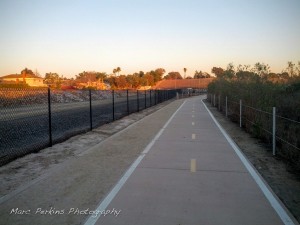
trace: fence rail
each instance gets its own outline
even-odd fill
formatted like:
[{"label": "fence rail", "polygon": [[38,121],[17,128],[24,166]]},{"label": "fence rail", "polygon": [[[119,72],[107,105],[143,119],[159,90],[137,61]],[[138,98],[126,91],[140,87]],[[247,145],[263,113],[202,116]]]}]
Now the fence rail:
[{"label": "fence rail", "polygon": [[0,90],[0,166],[5,164],[20,156],[30,153],[36,152],[44,148],[65,140],[70,137],[93,129],[99,126],[121,118],[130,114],[147,108],[176,97],[177,90],[161,90],[133,91],[129,90],[115,91],[79,90],[69,91],[62,91],[47,89],[12,89],[4,88]]},{"label": "fence rail", "polygon": [[262,138],[265,142],[269,144],[272,149],[273,155],[279,154],[292,162],[296,163],[300,163],[300,122],[292,119],[277,115],[277,107],[267,107],[270,111],[255,108],[244,104],[241,98],[238,102],[237,99],[230,100],[227,96],[223,96],[212,93],[208,93],[207,98],[211,105],[218,108],[218,110],[225,113],[226,117],[229,117],[233,121],[239,124],[241,128],[245,128],[247,131],[256,137]]}]

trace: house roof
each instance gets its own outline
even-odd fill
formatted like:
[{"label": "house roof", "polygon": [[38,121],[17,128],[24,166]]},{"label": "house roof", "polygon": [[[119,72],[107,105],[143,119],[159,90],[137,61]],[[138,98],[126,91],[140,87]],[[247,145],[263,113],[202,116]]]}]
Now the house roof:
[{"label": "house roof", "polygon": [[[16,78],[22,79],[23,78],[21,74],[11,74],[9,75],[8,75],[0,77],[0,79],[11,78],[15,78],[18,79]],[[38,78],[42,79],[42,78],[35,75],[29,74],[27,74],[25,78]]]},{"label": "house roof", "polygon": [[174,80],[176,79],[168,80],[163,80],[158,82],[153,88],[156,89],[183,89],[188,88],[205,89],[207,88],[209,83],[213,81],[214,78],[202,78],[198,79],[180,79]]}]

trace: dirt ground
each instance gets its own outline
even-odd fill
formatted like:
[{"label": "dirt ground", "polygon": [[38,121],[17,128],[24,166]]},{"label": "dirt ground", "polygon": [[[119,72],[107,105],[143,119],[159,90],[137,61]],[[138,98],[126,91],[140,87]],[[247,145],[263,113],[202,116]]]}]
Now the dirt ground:
[{"label": "dirt ground", "polygon": [[293,174],[288,171],[288,165],[281,159],[272,155],[271,149],[266,148],[263,142],[258,139],[252,137],[238,126],[238,124],[234,123],[227,118],[215,108],[206,102],[206,104],[217,120],[227,132],[239,147],[272,189],[273,191],[291,212],[298,222],[300,222],[300,180],[297,175]]}]

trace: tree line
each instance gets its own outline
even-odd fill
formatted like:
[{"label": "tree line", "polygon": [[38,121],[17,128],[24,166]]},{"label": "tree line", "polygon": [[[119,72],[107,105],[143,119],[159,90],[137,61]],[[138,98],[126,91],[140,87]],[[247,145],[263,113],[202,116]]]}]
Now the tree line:
[{"label": "tree line", "polygon": [[[295,172],[300,172],[300,153],[298,149],[300,148],[299,136],[300,108],[300,61],[297,65],[292,62],[288,62],[286,68],[280,73],[272,73],[268,65],[261,63],[256,63],[253,67],[249,66],[239,66],[235,67],[230,63],[225,70],[220,67],[213,67],[212,71],[218,79],[214,79],[208,86],[208,93],[216,95],[223,103],[220,108],[224,110],[225,97],[227,97],[229,107],[228,116],[232,121],[239,122],[239,100],[242,100],[244,108],[243,109],[244,126],[246,130],[254,136],[260,138],[268,143],[272,143],[272,136],[266,131],[270,129],[270,125],[272,122],[272,107],[276,107],[276,123],[276,136],[282,138],[276,140],[276,146],[278,155],[285,158],[289,163]],[[289,118],[289,120],[285,120],[281,118]],[[286,142],[292,143],[292,146]]]},{"label": "tree line", "polygon": [[153,86],[159,81],[163,79],[178,79],[207,78],[211,76],[208,73],[196,70],[193,77],[190,76],[186,77],[187,68],[183,68],[184,76],[183,76],[177,71],[172,71],[166,74],[165,68],[159,68],[147,72],[141,71],[126,75],[120,73],[122,68],[118,67],[113,69],[112,74],[107,74],[106,72],[88,71],[83,71],[76,75],[72,78],[67,78],[54,72],[47,72],[43,78],[37,71],[33,72],[33,71],[27,68],[23,69],[21,73],[24,79],[29,75],[34,75],[44,79],[44,83],[51,86],[52,88],[59,89],[63,86],[72,87],[77,87],[81,84],[86,88],[94,88],[97,83],[107,84],[111,89],[136,89],[142,86]]},{"label": "tree line", "polygon": [[211,72],[218,78],[231,79],[238,79],[242,80],[253,79],[259,79],[264,80],[275,81],[279,82],[280,80],[284,82],[300,76],[300,61],[296,64],[290,61],[289,61],[286,68],[280,73],[275,73],[271,72],[270,67],[268,64],[266,64],[258,62],[253,66],[249,65],[241,65],[241,64],[236,67],[231,63],[228,64],[226,69],[224,69],[220,67],[213,67]]}]

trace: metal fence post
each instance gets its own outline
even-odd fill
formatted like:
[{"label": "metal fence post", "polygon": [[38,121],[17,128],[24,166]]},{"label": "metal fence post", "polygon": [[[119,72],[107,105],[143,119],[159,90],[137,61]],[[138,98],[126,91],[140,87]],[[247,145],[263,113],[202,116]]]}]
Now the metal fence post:
[{"label": "metal fence post", "polygon": [[215,93],[214,95],[214,106],[213,104],[214,108],[216,104]]},{"label": "metal fence post", "polygon": [[50,87],[48,87],[48,120],[49,124],[48,122],[49,130],[49,147],[52,147],[53,142],[52,141],[52,127],[51,112],[51,98]]},{"label": "metal fence post", "polygon": [[240,100],[240,127],[242,127],[242,100]]},{"label": "metal fence post", "polygon": [[91,89],[89,89],[89,100],[90,114],[90,130],[92,130],[92,102]]},{"label": "metal fence post", "polygon": [[127,114],[129,115],[130,114],[129,107],[129,92],[127,88]]},{"label": "metal fence post", "polygon": [[112,118],[114,122],[115,118],[115,103],[114,94],[114,90],[112,90],[112,110],[113,110],[112,114],[113,118]]},{"label": "metal fence post", "polygon": [[139,91],[137,89],[137,112],[139,112]]},{"label": "metal fence post", "polygon": [[220,104],[221,101],[221,98],[219,94],[218,99],[218,108],[220,112],[221,110],[221,105],[220,107],[221,102]]},{"label": "metal fence post", "polygon": [[273,135],[272,140],[273,138],[272,142],[273,144],[272,148],[273,146],[273,155],[277,154],[276,153],[276,107],[273,107],[273,127],[272,125],[273,131]]},{"label": "metal fence post", "polygon": [[225,104],[225,112],[227,118],[228,116],[228,100],[226,95]]},{"label": "metal fence post", "polygon": [[145,110],[147,107],[147,103],[146,96],[147,98],[146,93],[146,89],[144,93],[145,95]]},{"label": "metal fence post", "polygon": [[211,105],[213,106],[213,101],[212,94],[210,94]]},{"label": "metal fence post", "polygon": [[152,105],[152,98],[151,93],[152,95],[151,89],[150,92],[150,108]]}]

